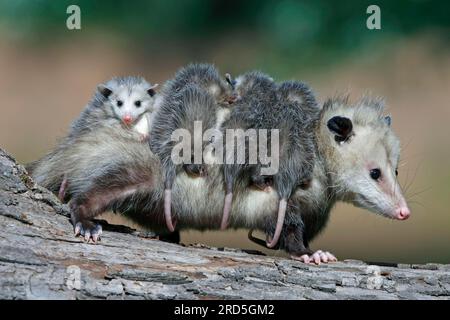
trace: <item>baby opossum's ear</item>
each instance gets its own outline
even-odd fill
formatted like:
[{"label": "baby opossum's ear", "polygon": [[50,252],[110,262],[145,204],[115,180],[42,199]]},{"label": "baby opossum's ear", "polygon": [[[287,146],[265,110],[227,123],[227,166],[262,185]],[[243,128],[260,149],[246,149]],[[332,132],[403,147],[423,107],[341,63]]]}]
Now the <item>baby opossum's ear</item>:
[{"label": "baby opossum's ear", "polygon": [[152,98],[156,93],[155,89],[159,86],[159,85],[160,84],[155,84],[152,86],[148,89],[147,88],[147,92]]},{"label": "baby opossum's ear", "polygon": [[227,82],[231,87],[234,91],[235,87],[235,86],[237,82],[236,80],[232,78],[231,74],[227,73],[225,74],[225,78]]},{"label": "baby opossum's ear", "polygon": [[111,95],[112,91],[111,89],[106,86],[102,84],[100,84],[99,86],[98,84],[97,90],[106,98],[107,98]]},{"label": "baby opossum's ear", "polygon": [[350,119],[345,117],[335,116],[328,121],[327,124],[328,129],[335,134],[335,140],[338,142],[343,142],[345,141],[351,136],[353,127],[352,123]]},{"label": "baby opossum's ear", "polygon": [[391,126],[392,120],[391,116],[385,116],[384,119],[385,123],[389,126]]}]

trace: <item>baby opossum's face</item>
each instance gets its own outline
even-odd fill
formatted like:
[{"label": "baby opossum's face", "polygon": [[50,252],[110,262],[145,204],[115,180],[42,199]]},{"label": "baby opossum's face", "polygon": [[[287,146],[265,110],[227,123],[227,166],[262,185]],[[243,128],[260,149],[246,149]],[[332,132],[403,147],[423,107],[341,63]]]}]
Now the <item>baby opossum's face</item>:
[{"label": "baby opossum's face", "polygon": [[222,107],[226,107],[234,103],[236,99],[231,86],[226,83],[222,81],[208,81],[201,85],[213,96],[215,101]]},{"label": "baby opossum's face", "polygon": [[112,110],[116,118],[122,121],[127,127],[133,124],[140,118],[142,114],[148,111],[152,112],[153,110],[155,92],[153,87],[143,86],[136,85],[130,88],[130,87],[123,85],[112,88],[103,87],[102,89],[108,93],[106,102]]},{"label": "baby opossum's face", "polygon": [[390,126],[390,118],[376,115],[368,108],[361,108],[357,110],[349,108],[341,111],[339,116],[333,115],[326,120],[327,140],[331,148],[326,150],[329,170],[338,196],[345,201],[351,202],[355,205],[390,218],[401,220],[406,220],[411,214],[397,179],[400,148],[399,143]]}]

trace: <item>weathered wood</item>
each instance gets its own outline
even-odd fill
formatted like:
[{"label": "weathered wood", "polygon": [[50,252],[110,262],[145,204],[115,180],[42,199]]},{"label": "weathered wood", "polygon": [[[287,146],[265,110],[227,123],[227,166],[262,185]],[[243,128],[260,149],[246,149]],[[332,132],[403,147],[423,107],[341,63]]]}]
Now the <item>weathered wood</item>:
[{"label": "weathered wood", "polygon": [[231,299],[448,299],[450,294],[450,265],[439,264],[374,266],[360,261],[347,261],[316,266],[280,258],[249,254],[239,250],[210,248],[198,245],[188,247],[162,242],[127,227],[106,226],[102,241],[96,245],[84,243],[81,239],[73,237],[67,206],[60,203],[54,195],[34,184],[22,166],[17,164],[14,159],[0,149],[0,299],[88,299],[92,298],[109,299]]}]

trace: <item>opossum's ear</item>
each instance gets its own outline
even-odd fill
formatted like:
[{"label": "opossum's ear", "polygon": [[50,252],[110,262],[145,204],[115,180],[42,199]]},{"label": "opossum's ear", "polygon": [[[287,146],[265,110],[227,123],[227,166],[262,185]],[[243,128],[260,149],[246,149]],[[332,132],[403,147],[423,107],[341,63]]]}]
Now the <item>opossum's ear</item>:
[{"label": "opossum's ear", "polygon": [[225,76],[225,78],[227,82],[231,87],[233,89],[235,89],[235,86],[237,82],[236,81],[236,80],[232,78],[232,76],[228,73],[226,73]]},{"label": "opossum's ear", "polygon": [[385,116],[384,119],[385,123],[389,126],[391,126],[392,121],[391,116]]},{"label": "opossum's ear", "polygon": [[156,94],[155,88],[156,89],[159,85],[160,84],[155,84],[148,89],[147,90],[148,94],[152,97]]},{"label": "opossum's ear", "polygon": [[106,86],[102,84],[100,84],[99,86],[98,84],[97,90],[106,98],[107,98],[111,95],[112,91],[111,89]]},{"label": "opossum's ear", "polygon": [[332,132],[335,133],[335,139],[337,142],[341,142],[345,141],[351,136],[353,127],[352,123],[350,119],[345,117],[335,116],[328,121],[327,124],[328,129]]}]

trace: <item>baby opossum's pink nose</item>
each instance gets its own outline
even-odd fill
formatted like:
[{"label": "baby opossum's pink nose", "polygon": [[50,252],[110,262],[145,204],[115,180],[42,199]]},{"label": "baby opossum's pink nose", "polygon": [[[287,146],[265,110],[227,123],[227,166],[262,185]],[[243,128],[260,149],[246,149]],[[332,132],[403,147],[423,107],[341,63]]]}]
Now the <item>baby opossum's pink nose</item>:
[{"label": "baby opossum's pink nose", "polygon": [[401,207],[396,209],[395,213],[395,217],[399,220],[404,220],[408,219],[410,215],[410,211],[408,207],[404,206],[406,207]]},{"label": "baby opossum's pink nose", "polygon": [[122,119],[124,123],[128,125],[131,124],[133,119],[132,118],[130,115],[125,115]]}]

